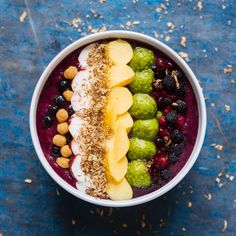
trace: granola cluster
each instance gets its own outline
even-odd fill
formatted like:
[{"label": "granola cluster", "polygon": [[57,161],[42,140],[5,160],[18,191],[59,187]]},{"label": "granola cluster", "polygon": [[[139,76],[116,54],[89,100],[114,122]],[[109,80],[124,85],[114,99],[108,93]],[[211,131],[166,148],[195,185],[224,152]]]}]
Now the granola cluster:
[{"label": "granola cluster", "polygon": [[106,192],[107,179],[106,178],[104,162],[105,150],[105,141],[108,135],[106,131],[104,121],[104,108],[106,104],[108,91],[108,83],[106,75],[107,65],[108,67],[109,62],[106,58],[105,53],[105,44],[96,44],[94,48],[90,53],[87,61],[89,66],[93,69],[91,72],[93,75],[90,79],[91,88],[88,91],[92,99],[92,104],[91,108],[87,108],[83,109],[75,114],[79,116],[84,120],[85,124],[81,129],[79,137],[79,143],[80,147],[83,152],[83,156],[81,162],[81,167],[83,171],[92,181],[93,187],[86,190],[86,193],[92,196],[102,198],[108,198]]}]

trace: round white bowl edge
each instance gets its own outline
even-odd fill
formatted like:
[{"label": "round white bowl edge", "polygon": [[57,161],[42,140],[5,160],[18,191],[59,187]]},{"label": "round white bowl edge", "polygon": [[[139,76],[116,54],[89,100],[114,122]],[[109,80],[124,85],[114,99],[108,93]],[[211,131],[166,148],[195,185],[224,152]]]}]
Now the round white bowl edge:
[{"label": "round white bowl edge", "polygon": [[[153,38],[140,33],[129,31],[124,31],[116,30],[114,31],[108,31],[87,36],[76,41],[65,48],[50,62],[42,74],[35,88],[32,99],[30,109],[30,130],[33,143],[35,149],[41,163],[50,176],[63,188],[73,195],[83,200],[97,205],[111,207],[126,207],[141,204],[152,200],[166,193],[180,182],[190,170],[195,162],[200,152],[204,140],[206,128],[206,111],[205,102],[201,88],[195,76],[192,71],[183,59],[175,52],[170,48],[161,42]],[[125,38],[146,43],[160,50],[170,57],[185,73],[194,91],[198,103],[199,121],[198,132],[194,148],[187,162],[177,175],[168,183],[161,188],[144,196],[128,200],[118,201],[107,200],[101,199],[97,199],[79,191],[70,185],[55,172],[46,159],[42,151],[39,141],[36,128],[36,113],[39,97],[46,81],[51,73],[60,62],[69,54],[80,47],[95,41],[105,39],[109,39],[111,38]]]}]

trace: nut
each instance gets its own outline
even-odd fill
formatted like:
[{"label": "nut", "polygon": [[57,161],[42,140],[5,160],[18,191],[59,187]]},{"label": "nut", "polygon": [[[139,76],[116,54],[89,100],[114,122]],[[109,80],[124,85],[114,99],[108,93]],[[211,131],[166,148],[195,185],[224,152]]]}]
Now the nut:
[{"label": "nut", "polygon": [[69,168],[70,167],[69,164],[69,159],[64,157],[58,157],[56,160],[56,162],[60,167],[65,168]]},{"label": "nut", "polygon": [[68,133],[69,129],[69,126],[67,122],[65,122],[57,124],[57,129],[58,133],[62,134],[63,135],[67,133]]},{"label": "nut", "polygon": [[57,121],[60,123],[64,122],[68,119],[69,115],[68,117],[68,112],[64,109],[60,109],[56,114]]},{"label": "nut", "polygon": [[57,146],[62,147],[66,144],[66,139],[63,135],[59,134],[58,134],[54,136],[53,139],[53,144]]},{"label": "nut", "polygon": [[68,157],[72,155],[72,152],[69,146],[70,145],[66,145],[62,147],[61,147],[60,151],[62,156],[64,157]]},{"label": "nut", "polygon": [[67,101],[71,101],[71,96],[72,98],[73,92],[71,90],[67,90],[63,92],[63,95],[66,100]]},{"label": "nut", "polygon": [[64,72],[64,76],[66,79],[70,79],[70,80],[74,79],[75,75],[77,74],[78,70],[75,66],[71,66],[67,68]]}]

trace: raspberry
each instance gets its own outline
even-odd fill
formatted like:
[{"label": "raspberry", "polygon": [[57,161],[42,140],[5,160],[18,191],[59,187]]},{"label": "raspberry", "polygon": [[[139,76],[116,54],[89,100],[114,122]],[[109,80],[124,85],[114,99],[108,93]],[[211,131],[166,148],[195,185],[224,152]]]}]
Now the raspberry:
[{"label": "raspberry", "polygon": [[177,119],[177,128],[181,129],[183,126],[185,122],[185,120],[184,116],[179,115]]},{"label": "raspberry", "polygon": [[165,127],[167,124],[166,118],[163,116],[162,116],[159,121],[160,126],[161,126]]},{"label": "raspberry", "polygon": [[154,158],[154,164],[157,168],[164,169],[166,166],[167,168],[168,163],[168,159],[167,156],[159,156],[161,157]]}]

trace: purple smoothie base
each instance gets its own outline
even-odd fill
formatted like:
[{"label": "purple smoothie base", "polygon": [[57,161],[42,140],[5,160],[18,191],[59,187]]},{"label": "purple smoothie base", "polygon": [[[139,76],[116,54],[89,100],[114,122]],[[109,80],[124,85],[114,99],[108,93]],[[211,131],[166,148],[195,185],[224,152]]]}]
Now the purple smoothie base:
[{"label": "purple smoothie base", "polygon": [[[78,57],[80,50],[78,49],[67,56],[54,70],[49,77],[43,89],[39,99],[37,110],[36,119],[37,131],[39,139],[40,144],[43,152],[47,160],[56,173],[63,179],[68,183],[74,187],[76,187],[76,182],[69,169],[63,169],[56,164],[55,158],[51,156],[52,140],[53,136],[58,132],[56,128],[57,124],[55,117],[51,128],[44,128],[42,124],[42,119],[47,113],[48,106],[54,104],[54,99],[59,93],[57,88],[60,81],[64,78],[63,73],[68,66],[75,66],[79,67]],[[183,130],[182,130],[185,135],[186,139],[185,144],[185,148],[183,152],[176,163],[171,164],[168,169],[170,170],[171,176],[169,179],[159,180],[157,184],[156,183],[145,189],[137,188],[133,188],[134,193],[134,197],[139,197],[154,191],[158,189],[163,186],[176,176],[184,166],[188,160],[191,154],[196,140],[198,128],[198,115],[197,102],[192,88],[189,82],[185,78],[185,87],[187,91],[184,101],[186,102],[188,109],[186,116],[185,114],[186,121]],[[134,47],[135,45],[147,47],[154,51],[158,57],[163,57],[172,62],[175,68],[179,67],[169,58],[161,52],[149,46],[142,43],[136,42],[130,42]],[[68,107],[69,103],[64,106]]]}]

